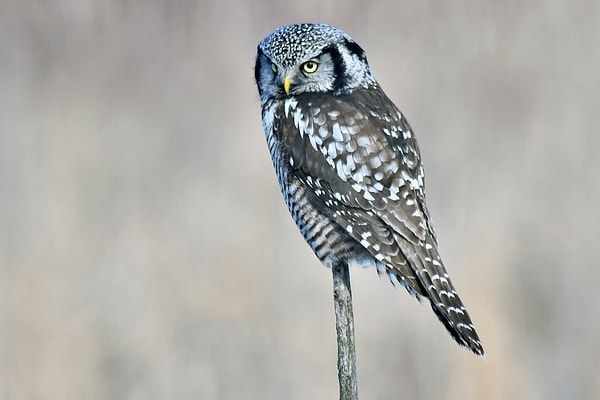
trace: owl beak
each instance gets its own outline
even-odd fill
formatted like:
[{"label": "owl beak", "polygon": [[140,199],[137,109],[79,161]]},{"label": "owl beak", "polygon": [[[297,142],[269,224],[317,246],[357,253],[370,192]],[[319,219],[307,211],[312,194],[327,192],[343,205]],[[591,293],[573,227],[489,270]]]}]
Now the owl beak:
[{"label": "owl beak", "polygon": [[284,78],[283,83],[283,87],[287,95],[288,93],[289,95],[289,90],[291,85],[291,81],[289,77],[289,76],[286,75]]}]

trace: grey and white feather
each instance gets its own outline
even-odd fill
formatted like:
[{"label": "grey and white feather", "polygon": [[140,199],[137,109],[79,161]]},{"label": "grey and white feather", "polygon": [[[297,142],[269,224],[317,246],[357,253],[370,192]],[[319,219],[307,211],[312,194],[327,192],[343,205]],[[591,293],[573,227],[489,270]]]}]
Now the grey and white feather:
[{"label": "grey and white feather", "polygon": [[255,76],[261,101],[263,126],[274,166],[285,201],[293,218],[305,239],[321,262],[328,267],[340,263],[376,266],[378,273],[387,275],[393,283],[399,283],[417,298],[427,297],[435,313],[457,342],[482,356],[484,351],[470,318],[449,277],[438,252],[438,245],[425,200],[423,167],[417,143],[408,121],[382,90],[372,74],[364,51],[351,37],[333,26],[321,24],[299,24],[277,28],[258,44],[255,68]]}]

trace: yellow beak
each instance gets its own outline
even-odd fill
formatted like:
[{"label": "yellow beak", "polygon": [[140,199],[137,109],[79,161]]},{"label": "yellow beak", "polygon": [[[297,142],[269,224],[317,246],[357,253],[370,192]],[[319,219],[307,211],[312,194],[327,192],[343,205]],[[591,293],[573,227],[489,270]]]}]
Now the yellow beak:
[{"label": "yellow beak", "polygon": [[283,82],[283,86],[286,93],[287,94],[289,94],[289,90],[291,85],[291,81],[289,77],[287,76],[285,76]]}]

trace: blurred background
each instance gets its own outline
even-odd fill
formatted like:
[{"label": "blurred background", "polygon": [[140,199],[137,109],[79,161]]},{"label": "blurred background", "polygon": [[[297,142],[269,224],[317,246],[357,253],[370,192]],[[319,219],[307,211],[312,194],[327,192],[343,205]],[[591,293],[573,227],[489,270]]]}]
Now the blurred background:
[{"label": "blurred background", "polygon": [[302,239],[283,204],[262,131],[258,97],[252,76],[256,43],[277,26],[298,22],[327,22],[343,28],[366,50],[376,78],[413,124],[425,160],[428,202],[446,265],[475,322],[487,353],[483,360],[454,344],[426,303],[422,305],[371,270],[352,270],[360,396],[364,399],[595,399],[600,391],[600,300],[594,291],[600,280],[598,257],[600,174],[598,119],[600,103],[600,3],[596,1],[464,1],[448,3],[425,1],[165,1],[119,0],[0,1],[0,399],[337,399],[336,345],[330,271],[323,268]]}]

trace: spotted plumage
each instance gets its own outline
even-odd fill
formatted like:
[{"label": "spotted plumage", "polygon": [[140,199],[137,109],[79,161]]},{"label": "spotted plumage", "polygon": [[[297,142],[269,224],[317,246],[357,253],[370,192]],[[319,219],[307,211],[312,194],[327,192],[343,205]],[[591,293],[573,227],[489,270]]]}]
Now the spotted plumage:
[{"label": "spotted plumage", "polygon": [[379,273],[387,275],[393,283],[399,283],[417,298],[428,297],[435,313],[458,343],[468,347],[477,354],[483,355],[483,349],[468,314],[450,280],[439,254],[437,241],[425,201],[423,168],[417,143],[408,121],[386,95],[373,77],[363,49],[346,34],[335,27],[319,24],[299,24],[279,28],[263,39],[258,45],[255,74],[261,100],[263,126],[284,199],[303,236],[322,263],[327,266],[342,263],[375,266]]}]

